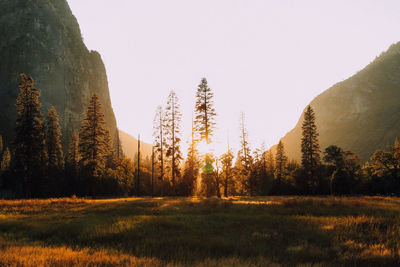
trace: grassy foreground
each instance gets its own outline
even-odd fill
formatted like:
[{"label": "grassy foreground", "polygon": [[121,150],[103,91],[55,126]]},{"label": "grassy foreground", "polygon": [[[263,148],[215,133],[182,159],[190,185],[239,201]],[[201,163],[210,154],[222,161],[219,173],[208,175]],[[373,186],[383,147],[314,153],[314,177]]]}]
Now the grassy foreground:
[{"label": "grassy foreground", "polygon": [[224,266],[313,265],[321,266],[340,265],[387,266],[400,265],[400,198],[362,197],[341,198],[329,197],[258,197],[254,198],[208,199],[174,198],[136,198],[97,200],[75,199],[24,200],[14,201],[0,200],[0,266],[182,266]]}]

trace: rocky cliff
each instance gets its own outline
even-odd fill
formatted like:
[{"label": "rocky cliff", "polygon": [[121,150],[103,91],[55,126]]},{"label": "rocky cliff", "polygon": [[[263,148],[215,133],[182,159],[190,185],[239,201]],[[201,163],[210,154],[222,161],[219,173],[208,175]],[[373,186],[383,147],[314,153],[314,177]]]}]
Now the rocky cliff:
[{"label": "rocky cliff", "polygon": [[[396,137],[400,137],[400,42],[393,45],[365,68],[345,81],[336,84],[318,96],[310,103],[316,114],[316,121],[320,135],[319,139],[322,150],[333,144],[356,153],[365,161],[378,149],[383,149],[388,145],[393,144]],[[281,139],[285,146],[285,150],[290,158],[300,160],[301,126],[303,119],[303,114],[294,128]]]},{"label": "rocky cliff", "polygon": [[36,87],[41,89],[41,99],[44,116],[50,106],[54,105],[60,117],[61,126],[64,137],[64,146],[68,143],[73,131],[79,129],[90,97],[95,92],[100,96],[107,126],[111,132],[112,136],[116,136],[116,120],[112,109],[105,67],[100,56],[97,52],[88,50],[83,41],[78,22],[72,13],[66,0],[0,0],[0,132],[8,144],[12,141],[16,115],[15,100],[18,93],[18,79],[20,73],[26,73],[34,78]]}]

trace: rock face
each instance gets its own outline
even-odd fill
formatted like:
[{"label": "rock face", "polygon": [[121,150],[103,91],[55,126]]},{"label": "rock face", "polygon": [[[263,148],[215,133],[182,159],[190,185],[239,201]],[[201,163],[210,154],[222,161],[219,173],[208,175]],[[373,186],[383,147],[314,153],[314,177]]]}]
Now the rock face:
[{"label": "rock face", "polygon": [[[310,103],[316,114],[316,121],[320,136],[319,139],[322,152],[328,146],[333,144],[354,152],[359,155],[361,159],[366,160],[378,149],[383,149],[392,144],[396,137],[400,137],[400,42],[393,45],[365,68],[345,81],[336,84],[318,96]],[[300,160],[301,156],[300,146],[301,142],[301,126],[303,119],[302,114],[297,125],[281,139],[289,158]]]},{"label": "rock face", "polygon": [[19,73],[25,73],[33,77],[35,81],[35,87],[41,89],[41,101],[43,105],[43,115],[46,115],[50,106],[54,105],[60,118],[64,146],[68,143],[74,130],[79,130],[89,99],[94,92],[98,94],[101,100],[107,126],[112,136],[116,136],[116,122],[110,100],[108,84],[105,67],[98,52],[88,50],[83,42],[78,22],[72,13],[66,0],[0,0],[0,133],[8,144],[12,141],[16,115],[15,103],[18,92]]}]

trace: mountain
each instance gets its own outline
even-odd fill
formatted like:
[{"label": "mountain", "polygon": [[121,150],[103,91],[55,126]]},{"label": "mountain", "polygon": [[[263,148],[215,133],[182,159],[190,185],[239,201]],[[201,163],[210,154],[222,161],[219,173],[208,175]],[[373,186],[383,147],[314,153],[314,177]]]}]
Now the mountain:
[{"label": "mountain", "polygon": [[[328,146],[334,144],[346,150],[350,150],[359,155],[361,159],[366,160],[378,149],[384,149],[388,145],[393,144],[396,137],[400,137],[400,42],[393,45],[362,70],[346,80],[336,84],[312,100],[310,104],[316,113],[316,122],[319,133],[320,146],[322,151]],[[281,139],[289,158],[300,160],[301,156],[300,146],[301,142],[301,126],[303,119],[302,114],[294,129],[289,132]]]},{"label": "mountain", "polygon": [[84,116],[89,99],[94,92],[98,94],[101,100],[107,126],[113,136],[116,136],[116,122],[110,99],[106,69],[98,52],[88,50],[83,41],[79,25],[66,0],[0,0],[0,133],[8,144],[12,141],[16,115],[16,99],[18,92],[19,73],[25,73],[33,77],[35,81],[35,87],[41,89],[41,101],[43,105],[43,115],[46,115],[50,106],[54,105],[60,118],[60,122],[64,139],[64,148],[69,141],[73,131],[79,129]]},{"label": "mountain", "polygon": [[[134,159],[137,153],[138,149],[138,140],[132,136],[125,132],[121,130],[119,130],[120,141],[122,146],[123,151],[126,157],[133,159]],[[152,152],[152,145],[147,143],[141,142],[141,150],[140,148],[141,154],[141,158],[149,157],[150,159]]]}]

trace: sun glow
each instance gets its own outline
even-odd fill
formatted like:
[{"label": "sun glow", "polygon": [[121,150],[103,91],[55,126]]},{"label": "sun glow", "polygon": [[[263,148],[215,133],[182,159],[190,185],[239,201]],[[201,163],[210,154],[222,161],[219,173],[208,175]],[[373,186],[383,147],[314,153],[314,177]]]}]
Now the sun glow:
[{"label": "sun glow", "polygon": [[202,140],[198,143],[197,147],[198,151],[199,151],[200,155],[213,154],[214,150],[212,143],[208,143],[204,140]]}]

